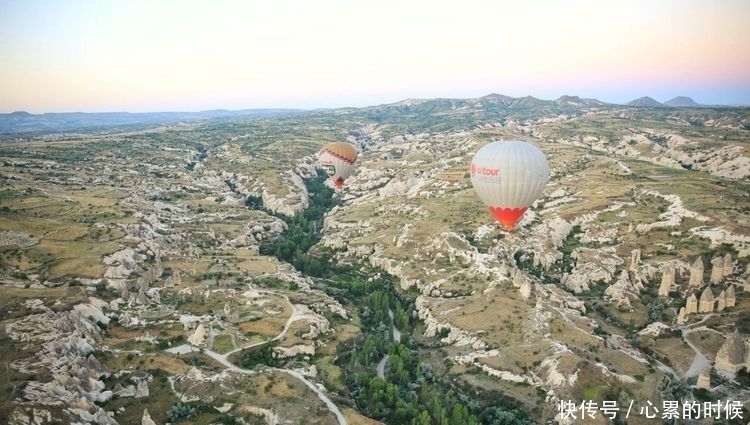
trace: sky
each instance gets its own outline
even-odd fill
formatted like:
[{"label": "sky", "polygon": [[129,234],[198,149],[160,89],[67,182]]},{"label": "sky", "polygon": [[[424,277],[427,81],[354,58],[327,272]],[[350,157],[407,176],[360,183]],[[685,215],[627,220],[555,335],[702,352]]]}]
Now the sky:
[{"label": "sky", "polygon": [[28,112],[195,111],[214,109],[361,107],[396,102],[411,98],[472,98],[494,93],[517,97],[530,95],[548,101],[568,94],[615,103],[625,103],[645,95],[663,102],[677,96],[688,96],[703,104],[750,104],[750,0],[463,0],[457,1],[377,0],[0,0],[0,113],[23,110]]}]

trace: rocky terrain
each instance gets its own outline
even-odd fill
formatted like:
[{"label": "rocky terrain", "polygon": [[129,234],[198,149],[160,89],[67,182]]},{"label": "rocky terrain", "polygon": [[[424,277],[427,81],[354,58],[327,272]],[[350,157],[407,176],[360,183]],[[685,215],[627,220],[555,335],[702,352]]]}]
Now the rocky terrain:
[{"label": "rocky terrain", "polygon": [[[289,218],[313,208],[314,196],[306,182],[316,176],[314,152],[330,140],[347,140],[360,148],[359,166],[320,225],[311,253],[330,253],[332,264],[370,267],[393,276],[398,291],[413,296],[413,327],[408,336],[414,354],[446,382],[473,393],[500,393],[535,422],[580,423],[560,414],[560,402],[615,401],[621,406],[693,400],[750,403],[747,373],[750,361],[750,194],[750,113],[747,109],[631,108],[568,97],[553,101],[492,95],[470,100],[411,100],[396,104],[266,119],[245,119],[176,125],[122,133],[59,135],[0,145],[0,273],[3,380],[0,419],[13,424],[52,423],[232,423],[377,423],[359,413],[345,382],[346,367],[336,362],[347,345],[363,337],[366,309],[337,295],[325,279],[303,274],[263,245],[284,237],[294,224]],[[475,150],[492,139],[521,139],[537,144],[549,159],[552,176],[544,194],[510,233],[496,224],[472,190],[467,167]],[[384,360],[379,375],[386,382],[396,366]],[[625,423],[662,423],[637,414]],[[608,423],[601,414],[590,423]]]}]

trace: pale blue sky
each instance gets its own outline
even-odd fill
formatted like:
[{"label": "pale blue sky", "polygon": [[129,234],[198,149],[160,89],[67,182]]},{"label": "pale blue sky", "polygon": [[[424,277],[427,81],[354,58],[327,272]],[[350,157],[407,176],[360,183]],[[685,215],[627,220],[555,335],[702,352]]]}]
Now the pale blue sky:
[{"label": "pale blue sky", "polygon": [[703,103],[750,104],[750,0],[621,0],[521,1],[465,0],[453,2],[379,0],[375,1],[331,0],[206,1],[148,0],[0,0],[0,112],[131,111],[230,109],[276,107],[299,108],[363,106],[394,102],[408,98],[477,97],[494,92],[517,97],[528,95],[550,100],[566,94],[622,103],[647,95],[663,102],[681,94]]}]

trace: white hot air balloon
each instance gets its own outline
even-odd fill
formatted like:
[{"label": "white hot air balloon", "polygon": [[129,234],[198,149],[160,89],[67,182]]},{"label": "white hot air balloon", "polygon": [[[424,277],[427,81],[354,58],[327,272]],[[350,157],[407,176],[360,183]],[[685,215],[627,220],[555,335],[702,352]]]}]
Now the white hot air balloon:
[{"label": "white hot air balloon", "polygon": [[528,208],[542,193],[549,179],[549,167],[546,159],[541,150],[532,144],[521,141],[493,141],[480,148],[476,153],[471,163],[470,170],[472,184],[478,195],[493,215],[509,231],[520,219]]},{"label": "white hot air balloon", "polygon": [[336,189],[339,190],[343,187],[344,180],[353,173],[358,155],[357,149],[353,145],[343,142],[331,142],[324,146],[318,153],[318,159],[320,164],[327,172],[331,178]]}]

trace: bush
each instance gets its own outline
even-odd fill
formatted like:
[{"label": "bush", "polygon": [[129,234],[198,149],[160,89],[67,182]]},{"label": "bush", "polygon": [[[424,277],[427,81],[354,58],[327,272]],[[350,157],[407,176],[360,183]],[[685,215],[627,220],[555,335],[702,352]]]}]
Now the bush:
[{"label": "bush", "polygon": [[198,409],[195,407],[179,402],[178,402],[167,410],[166,415],[168,421],[173,423],[178,421],[182,419],[190,419],[196,417],[198,413]]}]

